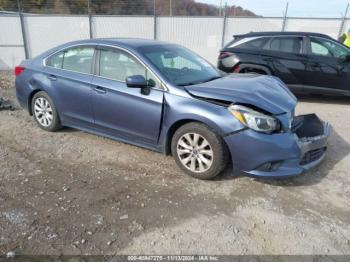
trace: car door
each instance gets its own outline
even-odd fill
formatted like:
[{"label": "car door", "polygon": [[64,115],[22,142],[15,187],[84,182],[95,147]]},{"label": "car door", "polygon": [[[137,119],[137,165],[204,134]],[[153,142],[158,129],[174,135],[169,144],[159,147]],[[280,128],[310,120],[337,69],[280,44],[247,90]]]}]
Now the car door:
[{"label": "car door", "polygon": [[62,122],[75,126],[93,126],[93,118],[91,98],[92,90],[91,82],[93,77],[92,70],[92,63],[95,50],[95,46],[89,46],[79,46],[68,48],[65,50],[58,52],[47,58],[45,62],[46,64],[45,72],[49,82],[50,82],[50,91],[53,95],[56,105],[59,110],[60,117]]},{"label": "car door", "polygon": [[308,65],[306,71],[305,84],[305,88],[315,92],[335,94],[346,92],[350,92],[350,70],[349,61],[345,58],[350,55],[349,49],[341,45],[330,39],[319,37],[310,37],[308,40]]},{"label": "car door", "polygon": [[262,58],[272,70],[274,74],[287,84],[292,90],[296,91],[300,91],[302,88],[302,84],[301,80],[303,76],[307,60],[304,54],[304,44],[303,37],[299,36],[276,36],[271,39],[266,45],[261,53]]},{"label": "car door", "polygon": [[[98,53],[98,61],[96,69],[96,75],[93,79],[92,83],[94,87],[92,98],[95,124],[100,131],[111,136],[116,136],[129,142],[146,144],[153,146],[157,144],[159,135],[162,115],[163,101],[163,90],[160,81],[133,55],[129,52],[116,48],[100,47]],[[127,77],[134,75],[144,75],[152,87],[149,92],[141,92],[140,88],[128,88],[125,81]]]}]

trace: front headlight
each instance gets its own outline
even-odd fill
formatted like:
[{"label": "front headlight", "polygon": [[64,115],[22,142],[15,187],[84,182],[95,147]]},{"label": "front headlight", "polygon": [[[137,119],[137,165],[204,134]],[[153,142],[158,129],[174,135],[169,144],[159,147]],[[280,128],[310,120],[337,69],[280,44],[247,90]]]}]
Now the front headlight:
[{"label": "front headlight", "polygon": [[244,125],[258,132],[271,133],[280,129],[280,125],[278,120],[275,118],[256,111],[245,106],[239,105],[231,105],[227,108],[237,120],[238,120]]}]

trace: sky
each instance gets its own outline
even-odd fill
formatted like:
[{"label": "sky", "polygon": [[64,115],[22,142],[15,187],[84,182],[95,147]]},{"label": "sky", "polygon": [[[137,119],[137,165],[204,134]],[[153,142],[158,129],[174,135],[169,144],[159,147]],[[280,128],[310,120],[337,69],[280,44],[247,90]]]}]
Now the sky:
[{"label": "sky", "polygon": [[[282,16],[286,8],[286,3],[289,2],[288,16],[315,17],[328,17],[332,18],[341,17],[344,15],[347,5],[350,0],[227,0],[228,6],[229,5],[237,5],[254,12],[259,15],[266,16]],[[212,4],[220,5],[220,2],[222,1],[223,6],[226,0],[201,0],[197,0],[197,2],[202,2]],[[350,17],[350,9],[349,9],[347,17]]]}]

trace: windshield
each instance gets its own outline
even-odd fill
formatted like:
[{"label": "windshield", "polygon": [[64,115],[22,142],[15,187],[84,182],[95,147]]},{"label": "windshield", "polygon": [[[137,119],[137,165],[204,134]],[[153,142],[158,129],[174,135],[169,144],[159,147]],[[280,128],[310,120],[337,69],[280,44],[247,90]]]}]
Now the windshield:
[{"label": "windshield", "polygon": [[176,45],[158,45],[154,46],[147,46],[139,49],[148,60],[162,73],[165,78],[173,84],[180,86],[190,85],[210,81],[221,77],[221,73],[209,63],[199,56],[189,50]]}]

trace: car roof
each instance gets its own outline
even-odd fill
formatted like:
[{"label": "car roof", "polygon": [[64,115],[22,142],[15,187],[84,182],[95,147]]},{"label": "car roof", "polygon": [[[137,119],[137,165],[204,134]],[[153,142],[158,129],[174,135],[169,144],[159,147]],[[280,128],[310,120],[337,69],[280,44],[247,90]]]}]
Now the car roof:
[{"label": "car roof", "polygon": [[252,32],[245,34],[241,34],[233,35],[233,37],[238,38],[254,37],[263,36],[291,36],[289,35],[298,36],[314,36],[318,37],[331,38],[330,36],[323,34],[319,33],[307,32],[292,32],[294,31],[286,32],[281,32],[275,31],[273,32]]},{"label": "car roof", "polygon": [[161,41],[149,39],[133,38],[95,38],[93,39],[89,39],[76,41],[68,43],[67,44],[68,46],[74,44],[100,44],[116,46],[127,47],[125,48],[135,49],[139,47],[156,45],[169,44],[169,43]]},{"label": "car roof", "polygon": [[131,51],[138,52],[138,48],[143,47],[149,46],[170,45],[177,45],[171,43],[155,40],[150,39],[132,38],[94,38],[92,39],[78,40],[65,43],[48,50],[41,54],[36,57],[39,59],[43,59],[53,54],[54,53],[64,49],[76,46],[85,45],[102,45],[113,46],[130,50]]},{"label": "car roof", "polygon": [[120,44],[125,45],[126,45],[137,48],[137,47],[154,45],[165,44],[169,44],[169,43],[161,41],[150,39],[132,38],[100,38],[102,39],[97,39],[104,42],[114,43],[120,45]]}]

